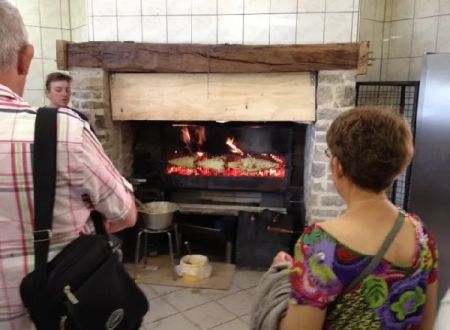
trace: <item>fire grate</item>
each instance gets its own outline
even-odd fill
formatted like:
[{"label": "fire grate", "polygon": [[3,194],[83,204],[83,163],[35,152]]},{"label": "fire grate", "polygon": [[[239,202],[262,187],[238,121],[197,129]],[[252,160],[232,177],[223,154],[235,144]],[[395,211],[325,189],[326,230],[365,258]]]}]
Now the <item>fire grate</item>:
[{"label": "fire grate", "polygon": [[[417,81],[410,81],[408,82],[359,82],[356,86],[356,106],[362,106],[366,105],[375,106],[390,106],[404,116],[411,126],[414,139],[415,136],[416,120],[418,103],[419,87],[420,83]],[[411,164],[404,174],[395,181],[389,192],[388,192],[394,204],[408,211],[409,199],[409,192],[411,177]]]}]

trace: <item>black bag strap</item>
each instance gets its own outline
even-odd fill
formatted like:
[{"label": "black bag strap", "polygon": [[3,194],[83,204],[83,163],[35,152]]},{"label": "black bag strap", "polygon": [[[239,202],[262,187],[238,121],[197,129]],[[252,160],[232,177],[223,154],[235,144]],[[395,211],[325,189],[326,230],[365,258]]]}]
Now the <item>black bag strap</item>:
[{"label": "black bag strap", "polygon": [[[50,240],[52,235],[52,227],[54,203],[56,184],[57,144],[57,109],[44,107],[38,109],[36,117],[33,152],[33,173],[35,214],[34,233],[36,288],[42,288],[47,279],[47,260]],[[98,211],[92,211],[91,215],[97,234],[107,235],[103,221],[103,217]]]},{"label": "black bag strap", "polygon": [[393,242],[396,236],[402,227],[405,221],[405,215],[403,211],[399,211],[399,214],[392,228],[386,237],[384,241],[379,249],[377,253],[372,259],[371,261],[366,267],[350,284],[345,290],[344,292],[347,293],[349,292],[355,287],[363,280],[374,271],[376,267],[380,264],[385,254]]}]

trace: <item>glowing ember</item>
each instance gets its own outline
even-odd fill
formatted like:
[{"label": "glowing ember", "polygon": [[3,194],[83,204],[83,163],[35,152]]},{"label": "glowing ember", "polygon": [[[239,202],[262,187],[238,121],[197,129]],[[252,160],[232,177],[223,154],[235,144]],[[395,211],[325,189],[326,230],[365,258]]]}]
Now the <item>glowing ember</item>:
[{"label": "glowing ember", "polygon": [[242,155],[244,155],[244,152],[240,149],[234,144],[234,139],[232,136],[231,138],[227,138],[226,142],[226,146],[227,145],[231,148],[231,152]]}]

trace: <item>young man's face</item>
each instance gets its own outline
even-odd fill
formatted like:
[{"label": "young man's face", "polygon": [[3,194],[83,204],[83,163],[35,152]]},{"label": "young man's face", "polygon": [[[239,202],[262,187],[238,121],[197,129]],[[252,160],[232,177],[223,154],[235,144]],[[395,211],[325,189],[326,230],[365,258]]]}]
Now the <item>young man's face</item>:
[{"label": "young man's face", "polygon": [[48,97],[50,101],[50,107],[54,107],[58,108],[63,107],[67,107],[70,100],[71,90],[70,82],[63,80],[59,81],[52,81],[50,84],[50,90],[46,92]]}]

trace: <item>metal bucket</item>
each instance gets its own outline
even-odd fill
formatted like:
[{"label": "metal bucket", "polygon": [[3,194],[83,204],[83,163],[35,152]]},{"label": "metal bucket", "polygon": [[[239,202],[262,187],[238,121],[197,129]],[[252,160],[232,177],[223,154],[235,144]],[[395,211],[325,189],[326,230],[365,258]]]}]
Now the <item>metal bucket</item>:
[{"label": "metal bucket", "polygon": [[161,202],[153,202],[141,204],[138,209],[138,213],[139,219],[143,225],[147,228],[154,230],[160,230],[165,229],[171,226],[173,222],[173,216],[176,211],[178,211],[178,205],[175,203],[163,201]]}]

